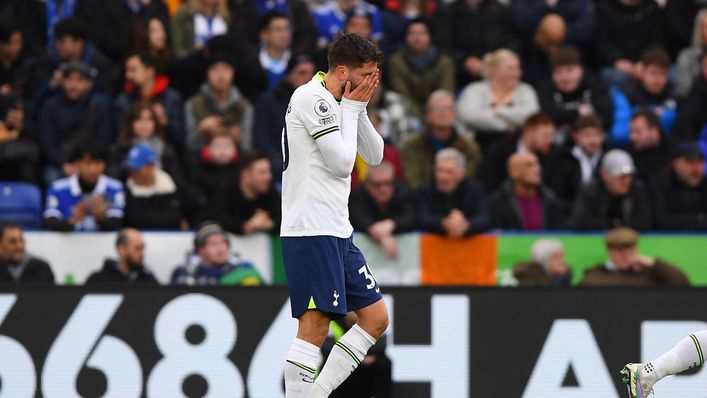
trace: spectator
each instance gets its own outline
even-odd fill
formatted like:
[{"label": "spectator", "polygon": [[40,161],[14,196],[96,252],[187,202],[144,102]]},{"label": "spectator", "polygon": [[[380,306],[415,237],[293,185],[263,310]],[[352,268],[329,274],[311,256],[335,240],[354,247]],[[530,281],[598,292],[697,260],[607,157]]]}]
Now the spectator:
[{"label": "spectator", "polygon": [[169,87],[169,80],[166,76],[157,74],[155,58],[146,53],[141,52],[128,55],[125,62],[125,89],[115,100],[115,125],[119,126],[130,109],[139,101],[148,100],[154,104],[154,108],[160,120],[160,124],[165,127],[166,138],[178,151],[184,147],[184,106],[181,96],[173,89]]},{"label": "spectator", "polygon": [[555,132],[555,125],[546,114],[538,113],[526,119],[520,133],[505,137],[495,143],[486,151],[486,155],[479,168],[479,178],[487,190],[492,192],[499,188],[504,181],[508,177],[507,168],[508,159],[515,153],[534,153],[542,165],[546,162],[553,149],[553,140]]},{"label": "spectator", "polygon": [[664,10],[665,30],[667,43],[667,47],[672,57],[676,57],[678,52],[686,48],[692,44],[691,42],[694,37],[694,32],[693,27],[690,23],[706,4],[701,0],[687,0],[685,1],[669,1],[664,4]]},{"label": "spectator", "polygon": [[78,144],[69,159],[71,163],[65,165],[65,169],[71,172],[68,177],[55,181],[48,190],[44,215],[45,224],[48,229],[58,231],[98,231],[115,230],[119,227],[123,218],[123,209],[125,205],[125,195],[122,183],[103,174],[106,164],[106,150],[100,145],[91,141]]},{"label": "spectator", "polygon": [[[0,2],[0,11],[5,18],[16,21],[22,21],[22,30],[23,38],[27,48],[30,49],[33,54],[46,49],[48,34],[47,30],[49,22],[46,13],[46,2],[41,0],[7,0]],[[53,23],[59,22],[54,18]]]},{"label": "spectator", "polygon": [[173,178],[180,182],[183,178],[178,158],[174,148],[164,139],[164,128],[160,125],[159,118],[152,104],[146,100],[136,103],[127,114],[117,141],[110,148],[109,160],[106,174],[122,180],[127,177],[127,171],[125,167],[125,160],[132,147],[142,144],[149,146],[155,153],[157,161],[156,166],[165,171]]},{"label": "spectator", "polygon": [[356,188],[352,193],[349,202],[349,208],[352,225],[356,230],[364,232],[370,237],[381,244],[384,251],[389,258],[393,259],[398,257],[398,248],[396,239],[394,235],[412,230],[415,226],[415,212],[412,192],[405,184],[395,179],[395,170],[390,163],[384,161],[378,166],[370,167],[364,184]]},{"label": "spectator", "polygon": [[642,182],[634,177],[636,170],[630,155],[621,149],[615,149],[608,152],[601,162],[600,177],[581,190],[575,203],[571,220],[572,227],[578,230],[598,230],[612,228],[620,226],[627,226],[641,230],[645,230],[651,228],[651,211],[647,191]]},{"label": "spectator", "polygon": [[590,0],[572,0],[568,1],[550,0],[531,0],[515,2],[513,6],[513,21],[520,37],[528,38],[537,33],[538,27],[542,25],[543,19],[550,15],[558,15],[566,25],[566,36],[569,43],[585,51],[594,37],[596,21],[594,2]]},{"label": "spectator", "polygon": [[421,117],[426,102],[432,92],[438,89],[443,89],[454,92],[456,85],[454,79],[454,64],[452,58],[440,52],[431,40],[429,24],[426,20],[420,19],[411,20],[406,26],[405,35],[405,45],[391,56],[387,65],[388,84],[391,89],[407,98],[412,106],[413,112],[416,116]]},{"label": "spectator", "polygon": [[661,10],[655,0],[605,0],[597,3],[597,20],[602,22],[597,25],[597,35],[594,40],[596,61],[602,68],[602,77],[608,85],[624,86],[630,79],[641,77],[642,67],[639,61],[643,51],[653,46],[664,46],[665,41],[664,26]]},{"label": "spectator", "polygon": [[317,29],[307,4],[302,0],[282,0],[276,1],[256,0],[254,1],[231,1],[230,3],[235,22],[233,27],[238,35],[244,38],[252,48],[248,48],[247,53],[253,53],[259,50],[257,46],[260,40],[260,27],[258,23],[264,15],[272,13],[280,13],[286,15],[292,24],[292,49],[295,54],[313,54],[317,38]]},{"label": "spectator", "polygon": [[183,58],[191,52],[204,46],[208,40],[215,36],[224,35],[228,32],[231,18],[229,9],[227,5],[227,1],[221,0],[188,0],[183,2],[176,13],[171,20],[171,32],[174,54],[179,59]]},{"label": "spectator", "polygon": [[63,75],[61,68],[62,64],[83,62],[95,69],[94,84],[95,89],[109,95],[114,92],[116,77],[116,70],[112,62],[91,44],[88,40],[88,32],[82,21],[76,18],[70,18],[61,21],[56,26],[55,34],[56,39],[53,45],[35,62],[25,96],[34,100],[39,107],[48,96],[56,93],[61,88]]},{"label": "spectator", "polygon": [[275,86],[286,74],[287,66],[292,54],[291,50],[292,38],[292,30],[290,22],[286,15],[278,13],[271,13],[262,17],[260,36],[260,50],[245,60],[242,70],[242,78],[238,79],[238,84],[249,99],[254,102],[260,94]]},{"label": "spectator", "polygon": [[426,231],[446,235],[450,237],[461,237],[486,231],[491,227],[491,217],[487,207],[485,193],[481,185],[466,176],[466,161],[464,155],[458,150],[454,148],[447,148],[438,152],[435,157],[434,174],[434,180],[426,183],[418,189],[418,221],[421,228]]},{"label": "spectator", "polygon": [[47,100],[40,111],[38,118],[38,141],[45,167],[43,175],[45,182],[50,183],[58,178],[69,175],[65,166],[68,158],[77,144],[88,139],[99,139],[102,143],[107,145],[111,139],[110,122],[110,99],[100,94],[92,91],[96,71],[87,64],[80,62],[63,65],[61,69],[62,76],[61,81],[62,90]]},{"label": "spectator", "polygon": [[704,143],[707,139],[707,112],[704,111],[707,109],[707,50],[702,57],[702,74],[694,83],[687,98],[681,102],[678,112],[677,119],[675,125],[675,139],[691,141],[699,140]]},{"label": "spectator", "polygon": [[253,106],[233,84],[235,72],[230,56],[216,54],[209,59],[206,76],[208,80],[202,85],[200,93],[194,95],[187,102],[185,108],[187,131],[187,149],[192,152],[198,152],[208,140],[209,136],[219,129],[227,129],[234,137],[242,149],[246,150],[252,147],[253,137]]},{"label": "spectator", "polygon": [[320,50],[326,48],[336,35],[344,28],[346,21],[346,16],[351,14],[370,15],[373,22],[373,27],[372,40],[379,41],[383,38],[382,21],[381,14],[377,7],[363,0],[328,0],[327,2],[317,7],[313,13],[314,21],[318,31],[317,46]]},{"label": "spectator", "polygon": [[177,90],[183,98],[189,98],[200,91],[201,87],[206,80],[207,71],[210,59],[217,54],[238,54],[240,51],[230,36],[223,35],[217,36],[208,41],[204,47],[197,51],[191,53],[191,54],[175,63],[172,74],[170,78],[170,86]]},{"label": "spectator", "polygon": [[643,109],[636,112],[631,119],[630,132],[630,143],[626,151],[631,155],[636,165],[638,178],[648,184],[670,163],[670,147],[667,140],[662,137],[660,122],[656,114],[652,111],[648,109]]},{"label": "spectator", "polygon": [[223,197],[236,189],[238,182],[238,174],[237,165],[238,153],[236,143],[234,137],[227,131],[223,129],[211,136],[208,144],[203,147],[199,153],[192,180],[194,185],[198,188],[208,203],[213,206],[220,203],[223,206],[226,202]]},{"label": "spectator", "polygon": [[0,94],[0,181],[22,181],[32,183],[37,183],[38,149],[36,145],[28,136],[24,127],[25,119],[25,113],[20,100],[14,96]]},{"label": "spectator", "polygon": [[21,24],[17,21],[10,19],[2,19],[0,22],[0,94],[7,95],[7,94],[22,95],[23,93],[25,76],[31,62],[28,58],[24,43],[24,38]]},{"label": "spectator", "polygon": [[441,150],[447,148],[454,148],[458,150],[464,155],[466,168],[465,175],[475,176],[477,166],[481,158],[481,154],[476,143],[460,136],[455,129],[455,110],[453,93],[443,90],[439,90],[432,93],[427,101],[425,122],[427,127],[424,132],[413,137],[406,142],[402,150],[403,161],[405,168],[405,180],[411,187],[416,188],[428,180],[432,178],[436,154]]},{"label": "spectator", "polygon": [[671,167],[663,171],[654,181],[653,202],[656,228],[666,230],[707,230],[707,181],[705,177],[705,155],[697,144],[692,142],[682,142],[674,149]]},{"label": "spectator", "polygon": [[123,58],[130,48],[130,40],[137,24],[152,18],[159,18],[166,27],[169,17],[167,8],[163,0],[103,0],[99,1],[89,0],[77,0],[76,15],[86,23],[90,34],[91,41],[97,45],[100,49],[116,63],[122,62]]},{"label": "spectator", "polygon": [[639,238],[638,232],[630,228],[620,227],[607,232],[605,241],[609,258],[604,264],[600,264],[586,270],[580,284],[585,285],[605,285],[668,286],[684,286],[689,285],[689,281],[685,274],[676,266],[663,260],[646,256],[639,254],[637,247]]},{"label": "spectator", "polygon": [[159,284],[153,275],[144,264],[145,244],[144,240],[139,231],[131,228],[126,228],[119,231],[116,243],[116,250],[118,254],[117,261],[113,259],[105,259],[101,270],[93,272],[84,283],[89,284],[138,284],[157,285]]},{"label": "spectator", "polygon": [[286,76],[274,87],[261,95],[258,99],[255,106],[255,116],[254,129],[257,133],[253,138],[255,147],[267,155],[270,161],[275,183],[281,183],[283,158],[281,141],[285,115],[291,97],[295,89],[305,84],[311,80],[315,72],[315,66],[311,57],[304,55],[291,57],[288,66]]},{"label": "spectator", "polygon": [[0,283],[20,283],[33,282],[54,284],[54,275],[48,263],[41,259],[31,256],[26,253],[25,242],[22,229],[19,225],[10,223],[0,223]]},{"label": "spectator", "polygon": [[469,84],[461,93],[457,106],[457,110],[460,122],[475,133],[475,139],[484,151],[495,141],[514,132],[521,127],[528,117],[540,110],[535,90],[529,85],[521,82],[521,71],[520,64],[517,54],[503,48],[484,55],[483,68],[484,81]]},{"label": "spectator", "polygon": [[281,201],[280,194],[272,187],[272,175],[269,161],[263,153],[251,152],[243,156],[239,161],[239,179],[236,187],[214,198],[210,206],[219,213],[216,218],[224,227],[227,231],[241,235],[247,235],[258,232],[278,233],[281,219]]},{"label": "spectator", "polygon": [[[382,22],[384,35],[380,41],[379,45],[384,54],[389,55],[397,51],[404,42],[405,38],[406,25],[410,22],[417,19],[422,19],[430,21],[437,7],[436,0],[399,0],[401,1],[374,2],[381,10]],[[432,34],[435,28],[431,26],[430,33]],[[367,17],[371,19],[370,13]]]},{"label": "spectator", "polygon": [[516,264],[513,269],[514,278],[518,281],[519,286],[570,286],[572,278],[572,271],[565,262],[564,248],[561,242],[555,239],[538,239],[533,244],[531,248],[531,256],[532,258],[530,262]]},{"label": "spectator", "polygon": [[556,14],[548,14],[541,19],[532,37],[532,41],[527,43],[520,48],[521,63],[523,66],[523,76],[524,80],[536,87],[551,78],[551,57],[555,53],[565,44],[567,32],[567,27],[565,22],[562,17]]},{"label": "spectator", "polygon": [[217,223],[205,223],[197,230],[194,240],[194,251],[188,255],[185,263],[177,267],[172,274],[170,282],[174,285],[238,285],[251,286],[263,284],[263,279],[251,263],[243,260],[235,253],[229,253],[230,245],[229,239],[226,233]]},{"label": "spectator", "polygon": [[556,195],[543,184],[540,164],[536,156],[532,153],[516,153],[508,159],[508,170],[509,178],[489,199],[489,205],[493,219],[493,225],[497,228],[511,230],[536,231],[540,230],[561,229],[566,227],[567,208],[556,196]]},{"label": "spectator", "polygon": [[552,154],[545,167],[545,180],[551,190],[567,203],[574,203],[576,196],[581,189],[591,183],[598,175],[597,171],[604,155],[605,134],[601,119],[593,115],[579,117],[574,133],[572,134],[573,144],[564,145]]},{"label": "spectator", "polygon": [[[621,101],[615,102],[617,115],[622,114],[628,116],[640,109],[645,108],[651,109],[659,117],[663,133],[670,135],[676,118],[676,102],[671,92],[672,91],[668,83],[668,71],[671,65],[669,55],[664,50],[657,48],[645,51],[641,59],[642,72],[639,80],[629,83],[624,90],[627,101]],[[612,129],[612,143],[619,144],[625,143],[628,139],[629,133],[629,121],[616,117],[616,123]],[[621,110],[622,103],[631,106],[630,110]]]},{"label": "spectator", "polygon": [[497,0],[456,0],[450,4],[442,7],[434,18],[435,43],[439,43],[442,50],[448,53],[454,58],[455,64],[457,87],[464,87],[469,83],[482,78],[482,57],[487,53],[510,45],[512,41],[511,13],[507,7]]},{"label": "spectator", "polygon": [[141,20],[136,24],[133,33],[132,51],[148,52],[155,60],[156,64],[156,73],[162,75],[170,75],[175,61],[172,51],[169,44],[169,38],[166,26],[160,18],[154,16],[148,19]]},{"label": "spectator", "polygon": [[590,74],[585,72],[579,51],[572,47],[565,47],[561,48],[551,56],[552,74],[552,79],[542,84],[538,92],[541,110],[551,117],[561,135],[561,142],[570,139],[571,133],[579,117],[594,114],[600,117],[604,125],[609,126],[613,125],[613,104],[607,88]]},{"label": "spectator", "polygon": [[[695,81],[699,80],[702,73],[702,63],[703,55],[707,46],[707,8],[698,12],[695,20],[691,46],[683,49],[678,55],[674,73],[675,86],[674,91],[675,96],[679,99],[683,99],[687,97]],[[679,23],[685,25],[684,20]]]},{"label": "spectator", "polygon": [[131,148],[126,161],[129,176],[126,182],[126,197],[124,225],[130,227],[141,229],[187,229],[191,225],[195,225],[200,221],[202,203],[194,194],[184,187],[178,187],[172,177],[162,170],[156,167],[157,158],[154,152],[149,146],[142,144]]}]

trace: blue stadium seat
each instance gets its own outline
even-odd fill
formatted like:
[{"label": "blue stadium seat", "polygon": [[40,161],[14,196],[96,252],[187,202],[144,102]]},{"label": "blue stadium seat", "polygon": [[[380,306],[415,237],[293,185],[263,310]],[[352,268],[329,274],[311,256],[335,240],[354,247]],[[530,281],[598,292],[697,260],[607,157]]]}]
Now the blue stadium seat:
[{"label": "blue stadium seat", "polygon": [[27,226],[39,226],[41,222],[42,207],[41,192],[38,186],[26,183],[6,182],[0,182],[0,222],[5,221],[15,222]]}]

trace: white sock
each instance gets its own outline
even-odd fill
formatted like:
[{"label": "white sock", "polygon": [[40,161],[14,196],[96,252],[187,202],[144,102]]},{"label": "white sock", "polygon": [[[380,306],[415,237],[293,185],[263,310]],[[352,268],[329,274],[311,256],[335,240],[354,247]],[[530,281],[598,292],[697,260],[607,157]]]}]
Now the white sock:
[{"label": "white sock", "polygon": [[654,371],[657,381],[669,375],[676,374],[688,369],[702,365],[704,361],[703,347],[707,348],[707,329],[690,335],[682,340],[674,347],[650,363],[646,364],[645,371],[649,376]]},{"label": "white sock", "polygon": [[286,398],[306,398],[308,395],[316,374],[319,357],[319,347],[300,339],[295,338],[287,355],[284,371]]},{"label": "white sock", "polygon": [[313,384],[308,398],[327,398],[359,365],[372,345],[377,341],[356,324],[349,331],[344,334],[334,346],[321,372]]}]

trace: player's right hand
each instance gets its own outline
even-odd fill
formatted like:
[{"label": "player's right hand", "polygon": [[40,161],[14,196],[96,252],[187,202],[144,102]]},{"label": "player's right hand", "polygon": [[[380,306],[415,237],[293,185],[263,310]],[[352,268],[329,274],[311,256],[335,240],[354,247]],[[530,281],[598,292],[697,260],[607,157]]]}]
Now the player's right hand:
[{"label": "player's right hand", "polygon": [[370,99],[375,91],[379,83],[379,72],[377,71],[370,75],[366,76],[360,85],[355,88],[356,89],[351,90],[351,82],[347,80],[344,91],[344,98],[349,100],[367,103]]}]

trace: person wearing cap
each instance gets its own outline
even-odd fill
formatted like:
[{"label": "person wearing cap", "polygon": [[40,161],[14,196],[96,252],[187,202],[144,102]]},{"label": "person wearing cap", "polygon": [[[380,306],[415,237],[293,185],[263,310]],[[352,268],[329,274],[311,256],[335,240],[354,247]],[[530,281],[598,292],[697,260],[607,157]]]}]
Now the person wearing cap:
[{"label": "person wearing cap", "polygon": [[106,166],[107,152],[103,146],[93,141],[85,141],[78,144],[68,160],[71,168],[74,172],[68,177],[60,179],[51,184],[47,192],[44,216],[44,224],[48,229],[56,231],[99,231],[114,230],[120,227],[123,218],[125,202],[125,194],[122,183],[103,174]]},{"label": "person wearing cap", "polygon": [[152,102],[155,110],[160,119],[160,124],[165,126],[166,139],[178,150],[183,149],[185,144],[184,104],[181,95],[174,89],[170,87],[170,79],[166,76],[157,73],[156,61],[152,55],[143,51],[130,53],[125,59],[125,84],[123,92],[119,94],[115,100],[115,105],[113,123],[117,131],[125,116],[137,102],[146,100]]},{"label": "person wearing cap", "polygon": [[116,251],[118,255],[117,259],[106,258],[101,269],[92,273],[86,280],[85,284],[137,284],[158,285],[159,283],[150,270],[144,265],[145,245],[145,240],[138,230],[131,228],[123,228],[118,232],[115,244]]},{"label": "person wearing cap", "polygon": [[518,286],[570,286],[572,279],[572,271],[566,263],[563,245],[558,239],[537,239],[531,247],[531,261],[516,264],[513,269],[513,276],[518,282]]},{"label": "person wearing cap", "polygon": [[93,91],[96,69],[83,62],[62,63],[61,70],[61,90],[46,101],[39,112],[38,119],[38,132],[37,137],[45,169],[43,173],[45,182],[50,184],[53,180],[73,174],[67,164],[67,160],[76,144],[81,141],[88,139],[99,139],[103,145],[108,145],[112,138],[110,119],[111,99],[103,95]]},{"label": "person wearing cap", "polygon": [[153,150],[145,144],[140,144],[131,149],[126,160],[126,166],[128,170],[124,226],[140,229],[185,229],[199,222],[203,203],[186,189],[179,188],[171,176],[156,166],[157,159]]},{"label": "person wearing cap", "polygon": [[677,145],[673,151],[673,159],[669,167],[656,178],[653,185],[652,197],[655,219],[655,228],[663,230],[707,230],[707,180],[705,176],[705,156],[698,144],[693,142],[684,142]]},{"label": "person wearing cap", "polygon": [[647,190],[642,182],[634,177],[636,169],[632,159],[628,153],[619,149],[615,149],[606,153],[602,161],[598,178],[582,189],[575,202],[570,222],[571,226],[577,230],[599,230],[621,226],[628,226],[640,230],[645,230],[651,228],[651,210]]},{"label": "person wearing cap", "polygon": [[194,239],[194,248],[192,252],[188,253],[185,263],[176,267],[171,276],[171,285],[233,285],[252,286],[264,284],[262,277],[251,263],[242,259],[237,253],[230,253],[230,239],[218,223],[206,222],[197,230]]},{"label": "person wearing cap", "polygon": [[191,152],[198,152],[209,140],[209,136],[221,129],[228,129],[239,144],[241,149],[251,148],[253,139],[253,107],[251,103],[234,84],[235,71],[231,57],[224,53],[211,55],[208,59],[208,65],[206,75],[206,81],[201,87],[200,92],[189,98],[185,106],[185,112],[187,135],[187,149]]},{"label": "person wearing cap", "polygon": [[639,233],[632,229],[625,226],[613,229],[606,233],[605,242],[609,259],[606,262],[587,269],[580,283],[582,285],[605,286],[610,285],[633,286],[686,286],[690,284],[686,275],[676,266],[661,259],[641,255],[638,250]]},{"label": "person wearing cap", "polygon": [[544,178],[548,186],[563,200],[567,203],[572,204],[580,190],[592,182],[598,175],[598,169],[605,153],[606,141],[606,135],[602,120],[594,114],[580,116],[575,125],[572,134],[572,140],[575,144],[562,145],[550,155],[548,160],[543,168],[544,172]]},{"label": "person wearing cap", "polygon": [[258,132],[253,137],[254,147],[267,155],[271,163],[274,181],[279,183],[282,178],[282,169],[283,159],[281,142],[285,116],[289,101],[295,89],[310,81],[315,72],[315,65],[311,57],[307,55],[294,55],[289,60],[285,77],[278,82],[275,86],[259,96],[255,105],[255,118],[254,131]]},{"label": "person wearing cap", "polygon": [[649,185],[657,175],[665,169],[669,165],[671,158],[671,146],[667,138],[663,137],[659,119],[655,112],[649,109],[642,109],[635,112],[631,118],[630,127],[630,142],[626,149],[634,160],[637,170],[637,176],[645,183]]}]

